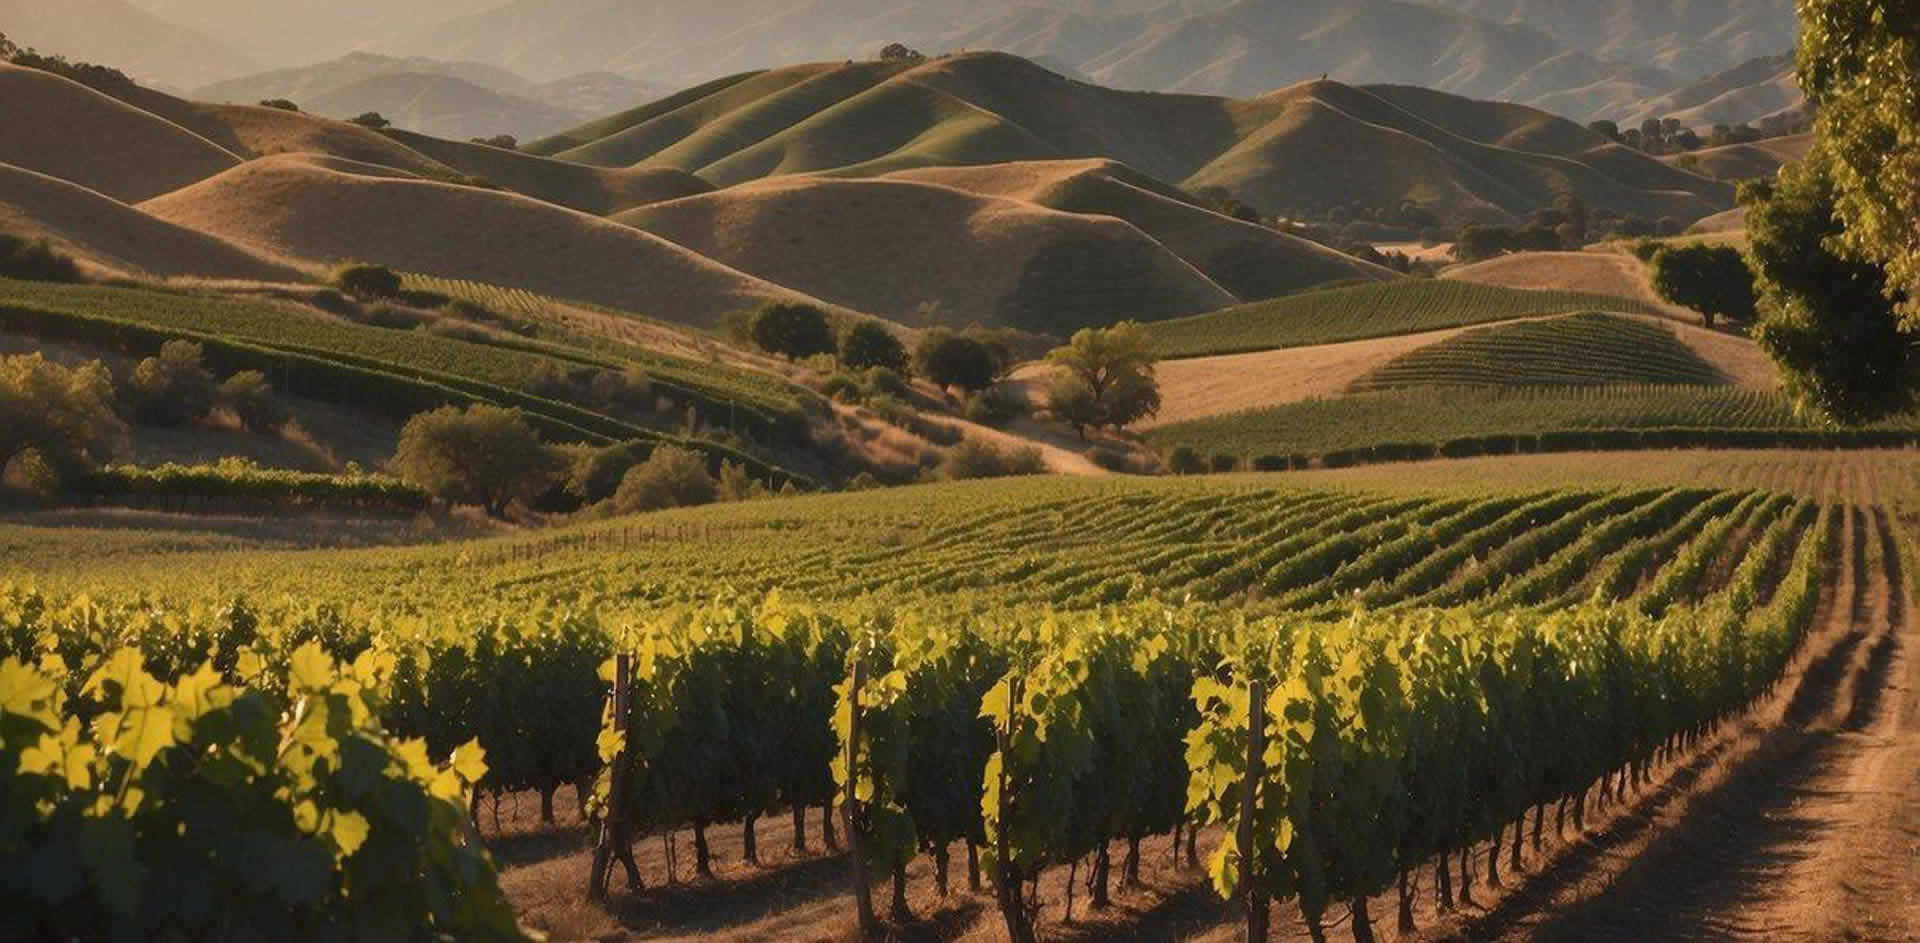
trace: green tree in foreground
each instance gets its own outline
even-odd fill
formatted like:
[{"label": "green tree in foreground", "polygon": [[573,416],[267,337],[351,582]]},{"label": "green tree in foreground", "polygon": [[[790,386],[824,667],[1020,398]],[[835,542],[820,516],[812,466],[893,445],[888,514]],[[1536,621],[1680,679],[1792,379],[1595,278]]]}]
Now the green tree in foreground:
[{"label": "green tree in foreground", "polygon": [[500,516],[514,500],[528,501],[548,487],[559,470],[557,457],[540,439],[518,411],[481,404],[466,409],[450,406],[413,416],[403,428],[392,466],[398,476],[450,502],[480,505],[491,515]]},{"label": "green tree in foreground", "polygon": [[992,385],[999,365],[990,348],[979,340],[938,328],[927,332],[915,351],[914,365],[917,372],[944,389],[958,388],[969,393],[981,391]]},{"label": "green tree in foreground", "polygon": [[766,306],[753,317],[749,330],[753,343],[764,351],[794,360],[835,351],[835,342],[833,328],[825,313],[816,306],[804,303],[778,302]]},{"label": "green tree in foreground", "polygon": [[1920,8],[1911,0],[1799,0],[1801,39],[1798,54],[1798,72],[1801,86],[1817,109],[1818,146],[1831,156],[1830,172],[1835,206],[1847,223],[1840,240],[1857,257],[1883,266],[1897,313],[1910,328],[1920,329]]},{"label": "green tree in foreground", "polygon": [[1753,319],[1755,305],[1753,275],[1739,251],[1727,246],[1692,245],[1663,248],[1652,259],[1652,275],[1655,288],[1666,300],[1700,311],[1708,327],[1712,327],[1718,316],[1744,321]]},{"label": "green tree in foreground", "polygon": [[[1156,357],[1152,354],[1149,339],[1140,324],[1129,321],[1107,328],[1088,328],[1078,331],[1067,345],[1050,352],[1047,359],[1065,376],[1076,381],[1090,393],[1096,408],[1093,412],[1094,424],[1120,428],[1156,414],[1161,404],[1155,371]],[[1070,401],[1078,393],[1068,386],[1055,385],[1054,391],[1069,394],[1069,411],[1087,414]]]},{"label": "green tree in foreground", "polygon": [[878,367],[902,373],[909,369],[909,359],[905,347],[895,334],[878,323],[864,320],[854,323],[840,340],[839,357],[841,364],[848,369],[861,370]]},{"label": "green tree in foreground", "polygon": [[1920,361],[1885,289],[1885,271],[1877,265],[1844,257],[1836,251],[1847,231],[1827,159],[1817,152],[1804,162],[1784,166],[1774,184],[1743,187],[1750,252],[1758,290],[1756,341],[1779,364],[1796,401],[1843,422],[1859,422],[1911,408],[1920,379]]}]

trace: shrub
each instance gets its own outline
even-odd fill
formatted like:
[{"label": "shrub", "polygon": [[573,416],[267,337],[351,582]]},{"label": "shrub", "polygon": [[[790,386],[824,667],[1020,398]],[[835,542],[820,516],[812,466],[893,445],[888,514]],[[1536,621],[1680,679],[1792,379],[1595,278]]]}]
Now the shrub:
[{"label": "shrub", "polygon": [[835,347],[832,327],[824,311],[811,304],[786,302],[768,304],[753,317],[749,329],[752,342],[762,350],[794,361],[819,354],[834,353]]},{"label": "shrub", "polygon": [[518,145],[517,137],[510,134],[498,134],[490,137],[478,137],[470,139],[472,143],[505,150],[515,150]]},{"label": "shrub", "polygon": [[938,476],[944,480],[958,480],[1020,476],[1041,474],[1046,471],[1045,461],[1038,448],[1029,446],[1004,451],[980,440],[968,438],[949,450],[938,466]]},{"label": "shrub", "polygon": [[1290,457],[1282,455],[1263,455],[1255,458],[1251,463],[1254,470],[1262,472],[1276,472],[1288,470],[1291,466]]},{"label": "shrub", "polygon": [[914,395],[911,385],[901,373],[886,367],[873,367],[865,371],[861,378],[862,385],[868,395],[884,394],[903,400],[911,400]]},{"label": "shrub", "polygon": [[137,364],[129,380],[127,391],[136,421],[152,425],[173,426],[204,417],[215,405],[218,391],[212,374],[202,366],[203,347],[199,344],[183,340],[172,340],[164,343],[158,355],[146,358]]},{"label": "shrub", "polygon": [[62,487],[61,477],[58,471],[39,449],[30,447],[16,453],[8,460],[0,464],[0,489],[37,498],[49,498],[58,494]]},{"label": "shrub", "polygon": [[1194,475],[1203,474],[1207,468],[1206,462],[1197,450],[1189,446],[1176,447],[1166,458],[1168,470],[1177,475]]},{"label": "shrub", "polygon": [[892,331],[875,321],[861,320],[852,324],[839,341],[839,360],[844,367],[855,370],[882,368],[902,373],[909,368],[908,354],[904,345]]},{"label": "shrub", "polygon": [[1097,445],[1087,451],[1086,457],[1097,466],[1105,470],[1117,473],[1132,474],[1134,470],[1132,459],[1128,452],[1107,445]]},{"label": "shrub", "polygon": [[363,300],[394,300],[402,293],[402,280],[395,272],[384,266],[357,263],[343,266],[334,273],[332,280],[334,286],[350,296]]},{"label": "shrub", "polygon": [[0,232],[0,276],[25,280],[73,283],[80,280],[79,268],[71,258],[56,251],[46,239],[28,241]]},{"label": "shrub", "polygon": [[1362,456],[1362,450],[1344,449],[1323,453],[1320,457],[1320,464],[1326,468],[1342,468],[1354,466],[1359,463]]},{"label": "shrub", "polygon": [[217,405],[235,416],[247,430],[265,432],[280,429],[288,420],[288,413],[279,401],[275,399],[272,388],[264,374],[253,369],[234,374],[221,384],[216,394]]},{"label": "shrub", "polygon": [[1239,467],[1239,457],[1229,454],[1218,454],[1212,457],[1210,464],[1210,470],[1217,474],[1231,473]]},{"label": "shrub", "polygon": [[994,386],[969,398],[965,407],[965,416],[969,421],[996,428],[1004,426],[1030,413],[1031,407],[1025,397],[1016,389],[1003,384]]},{"label": "shrub", "polygon": [[297,113],[301,110],[293,101],[283,98],[260,100],[259,105],[263,107]]},{"label": "shrub", "polygon": [[751,477],[742,463],[722,461],[717,481],[717,499],[726,502],[747,500],[766,496],[768,491],[764,483]]},{"label": "shrub", "polygon": [[114,392],[110,375],[97,361],[74,369],[55,364],[36,354],[0,357],[0,465],[26,450],[33,450],[58,470],[81,470],[104,459],[113,439],[124,430],[113,409]]},{"label": "shrub", "polygon": [[352,123],[375,131],[386,130],[392,123],[376,112],[366,112],[349,120]]},{"label": "shrub", "polygon": [[693,451],[672,445],[663,445],[655,448],[647,460],[626,471],[613,497],[615,511],[621,514],[714,503],[718,495],[718,484],[710,473],[705,459]]},{"label": "shrub", "polygon": [[413,416],[403,428],[392,466],[400,477],[449,502],[477,504],[497,517],[515,500],[528,501],[547,488],[559,471],[558,456],[544,445],[519,411],[481,404],[466,409],[450,406]]},{"label": "shrub", "polygon": [[618,443],[601,448],[585,450],[574,459],[567,484],[567,490],[582,501],[591,504],[612,497],[629,470],[638,465],[646,453],[646,446],[638,443]]},{"label": "shrub", "polygon": [[860,381],[851,375],[843,372],[838,372],[826,378],[821,389],[822,394],[838,402],[850,404],[859,403],[865,396]]}]

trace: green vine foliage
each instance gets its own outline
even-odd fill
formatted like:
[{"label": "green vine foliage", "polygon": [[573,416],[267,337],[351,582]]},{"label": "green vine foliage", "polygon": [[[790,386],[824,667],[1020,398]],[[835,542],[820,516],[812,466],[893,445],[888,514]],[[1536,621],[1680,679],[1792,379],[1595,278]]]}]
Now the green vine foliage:
[{"label": "green vine foliage", "polygon": [[61,683],[66,666],[53,655],[37,666],[11,658],[0,662],[0,850],[9,865],[0,878],[0,934],[12,939],[264,939],[412,938],[515,939],[520,937],[485,850],[464,840],[465,797],[487,769],[478,744],[461,746],[444,769],[431,762],[424,741],[395,739],[378,724],[379,696],[394,665],[391,655],[371,650],[341,665],[310,642],[291,653],[284,700],[265,687],[241,688],[228,683],[210,663],[166,683],[148,673],[135,649],[113,650],[86,674],[82,690],[94,711],[88,724],[77,717]]}]

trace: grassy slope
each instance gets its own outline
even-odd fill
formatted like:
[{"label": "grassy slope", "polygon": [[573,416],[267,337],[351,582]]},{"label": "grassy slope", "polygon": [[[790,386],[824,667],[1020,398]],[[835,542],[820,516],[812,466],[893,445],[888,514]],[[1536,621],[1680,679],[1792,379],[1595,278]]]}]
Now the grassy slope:
[{"label": "grassy slope", "polygon": [[728,268],[637,230],[514,194],[390,176],[374,168],[291,156],[263,159],[143,205],[147,211],[168,220],[270,252],[321,263],[361,258],[424,274],[478,280],[597,303],[693,325],[710,327],[728,312],[756,308],[772,299],[799,297],[795,293]]},{"label": "grassy slope", "polygon": [[557,205],[596,215],[606,215],[646,204],[709,192],[711,186],[687,173],[670,170],[605,169],[471,143],[451,141],[403,131],[389,132],[390,138],[466,174],[483,179],[488,183]]},{"label": "grassy slope", "polygon": [[1357,393],[1417,387],[1566,387],[1619,384],[1724,386],[1729,380],[1660,324],[1603,314],[1587,313],[1476,329],[1401,356],[1352,383],[1350,390]]},{"label": "grassy slope", "polygon": [[187,275],[270,281],[298,281],[303,275],[298,270],[229,242],[163,221],[82,186],[0,163],[0,229],[18,236],[49,239],[61,250],[81,260],[121,274],[166,276]]},{"label": "grassy slope", "polygon": [[912,323],[926,304],[938,304],[937,321],[957,327],[977,321],[1057,334],[1123,316],[1149,321],[1216,309],[1237,299],[1138,230],[1113,218],[1059,212],[1032,204],[941,186],[897,180],[838,180],[801,177],[774,179],[622,213],[614,219],[656,234],[733,267],[856,309]]},{"label": "grassy slope", "polygon": [[1305,293],[1148,326],[1159,353],[1169,359],[1324,344],[1403,334],[1546,314],[1600,309],[1632,313],[1656,313],[1646,305],[1626,299],[1564,292],[1526,291],[1477,284],[1427,280],[1408,280],[1378,285],[1358,286]]},{"label": "grassy slope", "polygon": [[1076,161],[1034,161],[975,167],[933,167],[887,175],[892,179],[920,181],[1032,202],[1061,211],[1117,217],[1126,220],[1183,258],[1237,297],[1247,301],[1271,298],[1326,282],[1348,280],[1391,280],[1390,271],[1320,245],[1262,226],[1230,218],[1194,205],[1186,195],[1113,161],[1093,159]]},{"label": "grassy slope", "polygon": [[122,201],[138,201],[182,187],[237,165],[241,157],[192,130],[99,93],[87,87],[50,73],[0,63],[0,158],[0,162],[64,179]]}]

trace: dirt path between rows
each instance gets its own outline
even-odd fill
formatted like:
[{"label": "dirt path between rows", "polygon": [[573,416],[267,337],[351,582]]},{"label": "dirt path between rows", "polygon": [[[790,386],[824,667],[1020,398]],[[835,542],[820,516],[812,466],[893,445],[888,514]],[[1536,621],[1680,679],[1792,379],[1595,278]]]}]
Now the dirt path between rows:
[{"label": "dirt path between rows", "polygon": [[1682,770],[1635,820],[1620,826],[1641,836],[1606,849],[1581,873],[1563,875],[1543,906],[1502,919],[1495,913],[1464,928],[1467,939],[1586,940],[1911,940],[1920,938],[1920,683],[1920,659],[1910,658],[1909,600],[1892,521],[1880,511],[1856,511],[1846,523],[1838,565],[1822,604],[1823,629],[1809,645],[1809,656],[1781,697],[1711,754],[1698,770]]}]

